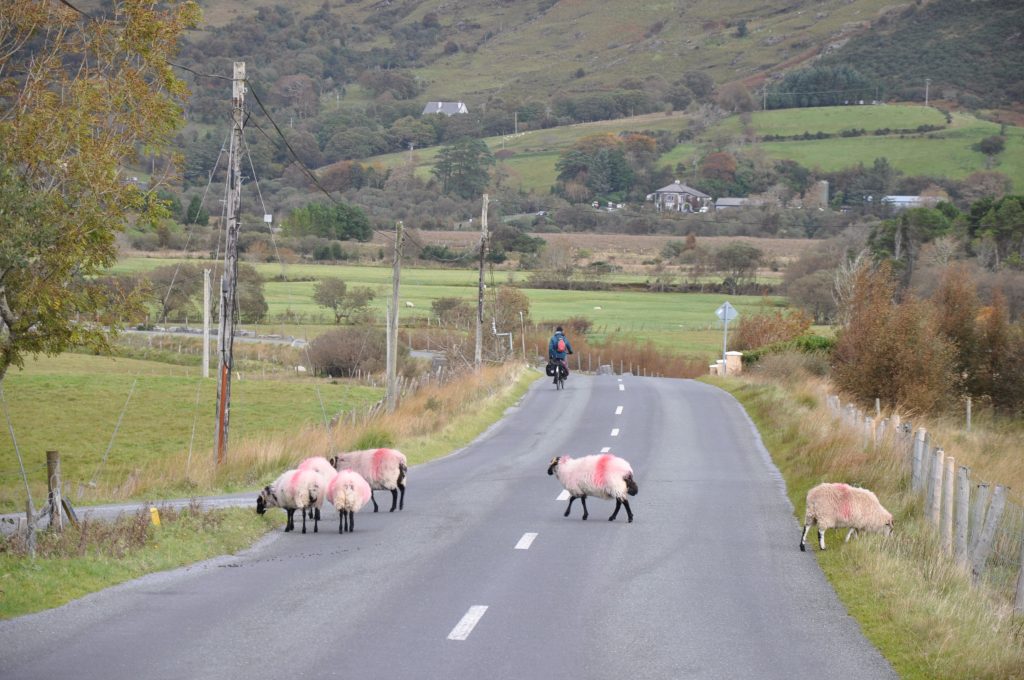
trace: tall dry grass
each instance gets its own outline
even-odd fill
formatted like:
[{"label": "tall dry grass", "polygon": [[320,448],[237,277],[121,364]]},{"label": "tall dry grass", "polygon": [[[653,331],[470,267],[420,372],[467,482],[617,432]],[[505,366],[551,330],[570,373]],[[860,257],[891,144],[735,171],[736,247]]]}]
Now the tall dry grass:
[{"label": "tall dry grass", "polygon": [[357,416],[354,423],[345,418],[330,430],[320,426],[306,426],[296,432],[244,438],[231,442],[226,462],[215,465],[212,447],[193,452],[191,458],[184,452],[168,457],[137,471],[121,484],[96,490],[99,496],[116,499],[192,495],[248,489],[265,484],[306,457],[316,455],[326,456],[356,448],[390,445],[403,450],[413,464],[423,461],[437,452],[422,450],[422,446],[408,450],[402,447],[410,443],[419,444],[470,415],[476,414],[506,395],[515,387],[526,369],[520,362],[485,367],[479,372],[463,372],[444,384],[432,383],[405,397],[392,414],[382,413],[371,418]]},{"label": "tall dry grass", "polygon": [[[656,347],[653,342],[625,341],[610,340],[600,343],[591,343],[586,334],[568,334],[569,339],[575,353],[567,359],[571,370],[596,371],[600,365],[611,365],[616,373],[630,371],[638,375],[685,378],[694,378],[708,373],[708,361],[706,357],[696,357],[666,352]],[[546,360],[551,333],[545,330],[529,332],[525,343],[529,352],[538,352],[537,360]]]},{"label": "tall dry grass", "polygon": [[[867,536],[844,545],[840,531],[828,538],[830,549],[814,553],[852,615],[857,618],[866,634],[904,678],[1024,678],[1024,621],[1012,614],[1012,587],[1019,565],[1013,557],[1004,565],[989,562],[993,577],[973,586],[969,575],[942,550],[936,531],[923,520],[921,498],[909,489],[909,459],[905,447],[889,439],[876,446],[865,446],[861,429],[842,425],[826,407],[826,396],[835,392],[828,380],[799,369],[800,359],[794,358],[773,368],[754,371],[743,378],[722,383],[734,392],[757,423],[767,446],[784,476],[798,519],[802,522],[806,492],[821,481],[845,482],[871,488],[895,517],[897,530],[891,537]],[[1005,468],[1008,477],[1017,464],[1008,454]]]}]

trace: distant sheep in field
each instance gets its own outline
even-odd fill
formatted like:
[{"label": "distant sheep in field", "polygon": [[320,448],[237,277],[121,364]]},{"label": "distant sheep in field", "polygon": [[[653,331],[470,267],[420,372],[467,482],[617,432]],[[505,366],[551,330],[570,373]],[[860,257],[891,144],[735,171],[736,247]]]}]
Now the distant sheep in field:
[{"label": "distant sheep in field", "polygon": [[820,550],[826,550],[824,535],[829,528],[851,528],[844,540],[848,542],[857,531],[868,531],[891,534],[894,527],[893,515],[883,507],[874,493],[866,489],[851,486],[841,483],[821,483],[807,493],[805,518],[800,547],[800,551],[805,551],[806,538],[811,524],[817,524]]},{"label": "distant sheep in field", "polygon": [[327,501],[337,509],[340,515],[339,524],[339,533],[350,532],[354,531],[354,513],[358,511],[372,499],[372,491],[369,485],[363,477],[353,470],[346,469],[336,472],[328,484],[326,493]]},{"label": "distant sheep in field", "polygon": [[[392,505],[389,512],[394,512],[397,506],[399,510],[403,509],[407,475],[407,457],[396,449],[378,448],[344,453],[331,458],[330,462],[336,470],[351,469],[359,473],[369,484],[372,490],[389,490],[392,494]],[[374,507],[374,512],[378,512],[378,506],[371,493],[371,501]]]},{"label": "distant sheep in field", "polygon": [[303,520],[302,533],[306,533],[306,514],[308,509],[310,516],[314,521],[314,533],[318,532],[318,523],[314,513],[314,508],[324,492],[325,484],[321,476],[311,470],[301,470],[296,469],[286,471],[271,484],[264,488],[257,499],[257,513],[263,515],[268,508],[279,507],[285,509],[287,514],[286,533],[295,529],[293,517],[296,510],[301,510]]},{"label": "distant sheep in field", "polygon": [[570,494],[570,498],[564,516],[568,518],[574,499],[580,498],[583,508],[583,521],[589,517],[585,499],[588,495],[606,499],[616,499],[616,507],[608,521],[615,520],[620,508],[624,506],[630,523],[634,520],[626,495],[636,496],[638,490],[630,464],[625,460],[611,454],[588,455],[577,460],[567,456],[556,457],[551,460],[548,470],[548,475],[555,475]]}]

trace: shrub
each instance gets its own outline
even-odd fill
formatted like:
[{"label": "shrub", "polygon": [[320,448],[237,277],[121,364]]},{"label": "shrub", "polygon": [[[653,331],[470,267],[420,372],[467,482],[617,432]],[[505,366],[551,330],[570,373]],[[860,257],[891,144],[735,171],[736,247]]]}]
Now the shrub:
[{"label": "shrub", "polygon": [[[329,331],[316,338],[310,345],[310,359],[317,374],[338,377],[353,374],[357,371],[374,373],[384,370],[386,359],[386,338],[384,330],[370,327],[346,327]],[[408,356],[408,349],[399,346],[399,367]]]},{"label": "shrub", "polygon": [[833,376],[837,386],[866,406],[876,397],[906,410],[928,413],[936,411],[953,389],[954,347],[940,334],[933,306],[911,298],[898,305],[894,301],[896,285],[890,264],[884,263],[876,268],[864,264],[854,273],[852,292],[840,313],[848,322],[840,329],[833,357]]},{"label": "shrub", "polygon": [[805,333],[811,327],[812,319],[804,309],[793,309],[785,312],[781,310],[772,313],[758,314],[741,318],[737,332],[734,338],[734,349],[741,350],[753,349],[778,342],[791,340]]}]

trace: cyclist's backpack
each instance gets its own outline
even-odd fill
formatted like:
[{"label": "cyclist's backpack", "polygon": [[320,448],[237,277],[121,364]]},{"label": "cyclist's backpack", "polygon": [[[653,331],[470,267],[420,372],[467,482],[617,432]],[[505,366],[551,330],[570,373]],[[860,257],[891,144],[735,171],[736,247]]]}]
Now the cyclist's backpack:
[{"label": "cyclist's backpack", "polygon": [[564,353],[566,350],[566,345],[565,341],[563,337],[559,337],[558,341],[557,339],[556,350],[560,353]]}]

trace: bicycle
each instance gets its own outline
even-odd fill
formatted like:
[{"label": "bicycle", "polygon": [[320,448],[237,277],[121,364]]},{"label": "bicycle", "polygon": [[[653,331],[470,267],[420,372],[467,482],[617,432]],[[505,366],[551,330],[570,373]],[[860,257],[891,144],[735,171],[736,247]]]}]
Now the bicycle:
[{"label": "bicycle", "polygon": [[564,386],[565,380],[568,375],[568,370],[565,364],[565,360],[558,360],[556,359],[550,363],[553,372],[554,382],[556,386],[556,390],[564,390]]}]

